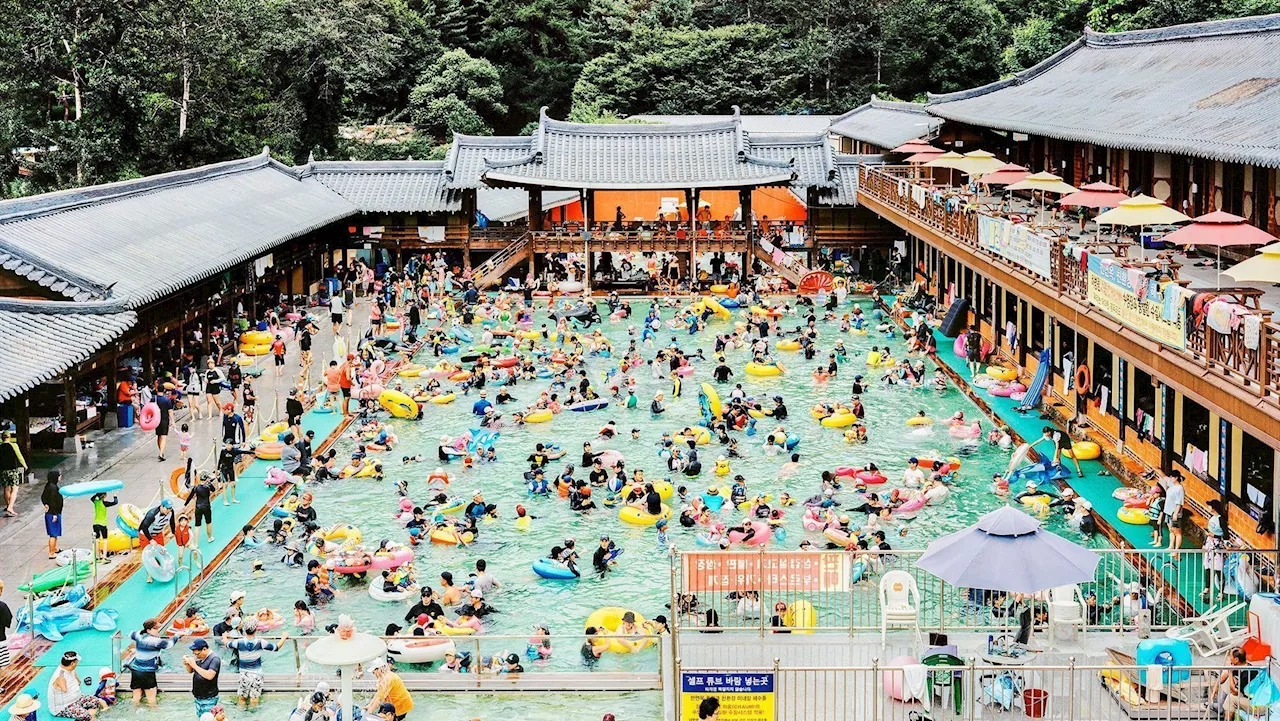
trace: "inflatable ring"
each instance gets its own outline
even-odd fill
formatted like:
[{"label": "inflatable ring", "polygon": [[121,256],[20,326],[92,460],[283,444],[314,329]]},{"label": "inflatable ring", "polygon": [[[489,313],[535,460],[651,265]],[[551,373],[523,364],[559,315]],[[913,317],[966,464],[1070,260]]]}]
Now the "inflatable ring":
[{"label": "inflatable ring", "polygon": [[704,445],[709,443],[711,439],[710,432],[704,427],[696,427],[692,429],[692,436],[686,436],[679,433],[673,434],[672,439],[676,444],[687,444],[688,440],[692,440],[698,445]]},{"label": "inflatable ring", "polygon": [[775,347],[779,350],[790,351],[795,351],[800,349],[801,345],[799,341],[791,340],[781,340],[776,343]]},{"label": "inflatable ring", "polygon": [[423,372],[427,370],[425,366],[417,364],[409,364],[398,369],[397,374],[402,377],[419,377]]},{"label": "inflatable ring", "polygon": [[789,605],[782,619],[784,626],[803,629],[791,632],[795,634],[814,634],[813,628],[817,626],[817,612],[810,602],[803,600],[798,600]]},{"label": "inflatable ring", "polygon": [[1151,519],[1145,508],[1123,507],[1118,510],[1117,515],[1118,520],[1125,523],[1135,525],[1148,525]]},{"label": "inflatable ring", "polygon": [[710,286],[710,292],[722,294],[728,292],[729,286],[725,284],[714,284]]},{"label": "inflatable ring", "polygon": [[1077,368],[1074,379],[1075,389],[1078,393],[1088,394],[1091,390],[1091,374],[1088,367],[1082,365]]},{"label": "inflatable ring", "polygon": [[280,435],[289,429],[286,423],[281,422],[270,426],[261,433],[260,438],[261,441],[268,442],[280,440]]},{"label": "inflatable ring", "polygon": [[457,382],[468,381],[472,376],[471,371],[461,370],[451,374],[448,378],[452,381]]},{"label": "inflatable ring", "polygon": [[268,354],[270,351],[270,345],[264,344],[257,344],[243,345],[243,344],[239,346],[239,351],[242,355],[249,356],[260,356]]},{"label": "inflatable ring", "polygon": [[256,362],[256,358],[246,355],[238,355],[233,360],[238,366],[245,367],[252,366]]},{"label": "inflatable ring", "polygon": [[181,487],[185,474],[185,468],[179,467],[172,472],[169,479],[169,485],[172,493],[181,500],[185,501],[189,495],[189,491]]},{"label": "inflatable ring", "polygon": [[469,531],[463,531],[460,540],[457,533],[451,528],[437,528],[430,533],[430,539],[432,543],[447,545],[457,545],[469,543],[474,539],[474,534]]},{"label": "inflatable ring", "polygon": [[264,460],[280,460],[281,454],[284,444],[279,441],[271,441],[258,444],[254,449],[255,456]]},{"label": "inflatable ring", "polygon": [[1017,377],[1017,372],[1015,369],[999,366],[988,366],[985,371],[988,376],[1004,381],[1014,381]]},{"label": "inflatable ring", "polygon": [[1099,445],[1091,441],[1082,441],[1078,442],[1073,442],[1071,449],[1063,452],[1062,455],[1068,458],[1072,458],[1078,460],[1093,460],[1098,458],[1101,454],[1101,450]]},{"label": "inflatable ring", "polygon": [[915,427],[932,425],[934,422],[932,418],[916,416],[908,419],[904,422],[908,426]]},{"label": "inflatable ring", "polygon": [[456,396],[453,392],[431,397],[430,402],[437,405],[443,405],[451,403],[456,400]]},{"label": "inflatable ring", "polygon": [[270,345],[274,338],[271,332],[267,331],[255,331],[243,332],[240,337],[240,344],[245,345]]},{"label": "inflatable ring", "polygon": [[543,423],[551,421],[553,418],[553,413],[549,410],[539,410],[526,415],[524,419],[526,423]]},{"label": "inflatable ring", "polygon": [[671,514],[670,508],[664,504],[662,513],[658,515],[649,514],[644,510],[634,506],[625,506],[619,512],[619,520],[632,525],[645,526],[653,526],[661,519],[669,519]]},{"label": "inflatable ring", "polygon": [[405,394],[399,391],[388,389],[382,391],[378,397],[379,404],[397,418],[413,418],[417,416],[419,409],[417,403]]},{"label": "inflatable ring", "polygon": [[[615,633],[621,625],[623,616],[629,612],[633,613],[636,627],[644,627],[647,622],[645,618],[640,614],[621,607],[603,607],[592,612],[585,621],[584,628],[594,627],[604,631],[605,636]],[[635,646],[625,642],[621,639],[616,638],[607,640],[604,650],[613,653],[629,653],[650,647],[655,641],[651,638],[640,638],[635,641]]]},{"label": "inflatable ring", "polygon": [[138,421],[141,428],[145,431],[150,431],[156,429],[160,423],[161,413],[158,405],[154,401],[144,405],[139,414]]},{"label": "inflatable ring", "polygon": [[745,366],[745,372],[750,375],[761,376],[775,376],[782,374],[782,369],[774,364],[764,364],[753,362],[748,362]]},{"label": "inflatable ring", "polygon": [[850,426],[857,423],[858,419],[855,414],[846,412],[847,413],[839,413],[823,418],[820,422],[822,426],[830,428],[840,428]]}]

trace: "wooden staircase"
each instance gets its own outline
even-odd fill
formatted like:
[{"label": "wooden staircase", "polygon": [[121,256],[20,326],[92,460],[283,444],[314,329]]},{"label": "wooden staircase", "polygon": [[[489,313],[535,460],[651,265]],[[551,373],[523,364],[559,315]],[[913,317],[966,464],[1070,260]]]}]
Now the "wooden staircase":
[{"label": "wooden staircase", "polygon": [[787,261],[780,263],[775,262],[771,253],[764,244],[760,241],[760,252],[756,255],[765,265],[772,269],[787,281],[798,289],[802,280],[811,270],[807,267],[794,256],[787,253]]},{"label": "wooden staircase", "polygon": [[473,276],[477,290],[483,290],[498,284],[507,273],[524,259],[532,241],[532,234],[526,232],[505,248],[498,252],[474,269]]}]

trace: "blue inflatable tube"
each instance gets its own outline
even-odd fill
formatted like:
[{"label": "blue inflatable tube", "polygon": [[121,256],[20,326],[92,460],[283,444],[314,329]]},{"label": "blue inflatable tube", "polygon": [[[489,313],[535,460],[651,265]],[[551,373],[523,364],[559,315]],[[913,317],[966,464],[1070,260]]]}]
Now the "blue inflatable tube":
[{"label": "blue inflatable tube", "polygon": [[457,326],[452,329],[451,333],[454,338],[464,342],[471,343],[474,339],[473,334],[467,329],[461,326]]},{"label": "blue inflatable tube", "polygon": [[532,569],[537,575],[543,578],[553,580],[576,580],[578,577],[566,566],[560,563],[547,558],[539,558],[533,562]]},{"label": "blue inflatable tube", "polygon": [[58,489],[63,497],[76,497],[89,496],[100,493],[106,493],[123,489],[125,484],[122,480],[94,480],[62,486]]}]

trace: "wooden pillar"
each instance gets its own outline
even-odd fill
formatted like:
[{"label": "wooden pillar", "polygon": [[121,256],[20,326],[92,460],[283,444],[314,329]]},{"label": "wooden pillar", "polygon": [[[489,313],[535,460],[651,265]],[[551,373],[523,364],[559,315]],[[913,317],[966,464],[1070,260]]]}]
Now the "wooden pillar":
[{"label": "wooden pillar", "polygon": [[532,187],[528,189],[528,207],[529,229],[535,231],[540,231],[544,229],[543,220],[543,195],[541,187]]},{"label": "wooden pillar", "polygon": [[746,239],[747,247],[743,277],[747,277],[752,273],[756,255],[756,248],[754,240],[754,227],[751,221],[752,213],[752,190],[748,188],[739,191],[739,195],[742,219],[746,232]]},{"label": "wooden pillar", "polygon": [[119,381],[118,374],[119,360],[118,345],[111,355],[107,372],[107,406],[110,412],[114,414],[118,407],[118,385]]},{"label": "wooden pillar", "polygon": [[[74,452],[77,448],[77,434],[78,420],[76,412],[76,388],[74,371],[67,371],[63,377],[63,391],[64,395],[62,411],[66,428],[62,449],[66,452]],[[148,360],[151,353],[148,352]]]},{"label": "wooden pillar", "polygon": [[689,229],[689,246],[691,283],[696,282],[698,265],[697,246],[697,216],[699,209],[698,205],[700,196],[697,189],[687,189],[685,193],[686,199],[686,207],[689,213],[688,223]]},{"label": "wooden pillar", "polygon": [[579,196],[583,198],[583,214],[585,230],[590,231],[594,226],[596,216],[595,201],[595,193],[593,189],[586,189],[583,195]]},{"label": "wooden pillar", "polygon": [[17,443],[25,458],[29,463],[32,456],[30,425],[29,394],[24,394],[12,400],[13,411],[11,419],[16,427],[16,435]]}]

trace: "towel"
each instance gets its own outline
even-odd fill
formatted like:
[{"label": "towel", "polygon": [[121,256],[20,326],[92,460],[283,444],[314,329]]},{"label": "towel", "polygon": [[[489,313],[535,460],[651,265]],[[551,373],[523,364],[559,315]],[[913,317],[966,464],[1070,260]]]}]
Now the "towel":
[{"label": "towel", "polygon": [[1103,413],[1108,413],[1108,407],[1110,388],[1106,386],[1102,386],[1099,391],[1099,410]]},{"label": "towel", "polygon": [[903,667],[903,702],[918,699],[928,701],[927,687],[928,667],[922,664],[910,664]]},{"label": "towel", "polygon": [[926,196],[927,190],[922,186],[917,186],[913,185],[911,188],[911,197],[918,207],[922,209],[925,207]]},{"label": "towel", "polygon": [[1250,350],[1256,350],[1259,348],[1260,338],[1261,316],[1251,313],[1243,319],[1243,342],[1246,348]]},{"label": "towel", "polygon": [[904,196],[908,194],[908,181],[904,179],[899,179],[897,186],[897,191],[899,196]]},{"label": "towel", "polygon": [[1013,321],[1007,321],[1005,328],[1005,335],[1011,351],[1016,351],[1018,342],[1017,328]]},{"label": "towel", "polygon": [[1074,365],[1072,360],[1063,357],[1062,363],[1063,369],[1063,374],[1065,381],[1065,391],[1071,391],[1074,386]]},{"label": "towel", "polygon": [[1209,305],[1207,315],[1207,322],[1209,327],[1221,334],[1228,334],[1231,332],[1232,316],[1231,304],[1224,301],[1215,301]]},{"label": "towel", "polygon": [[1149,664],[1146,668],[1146,685],[1149,691],[1161,691],[1164,687],[1164,676],[1167,670],[1162,664]]}]

